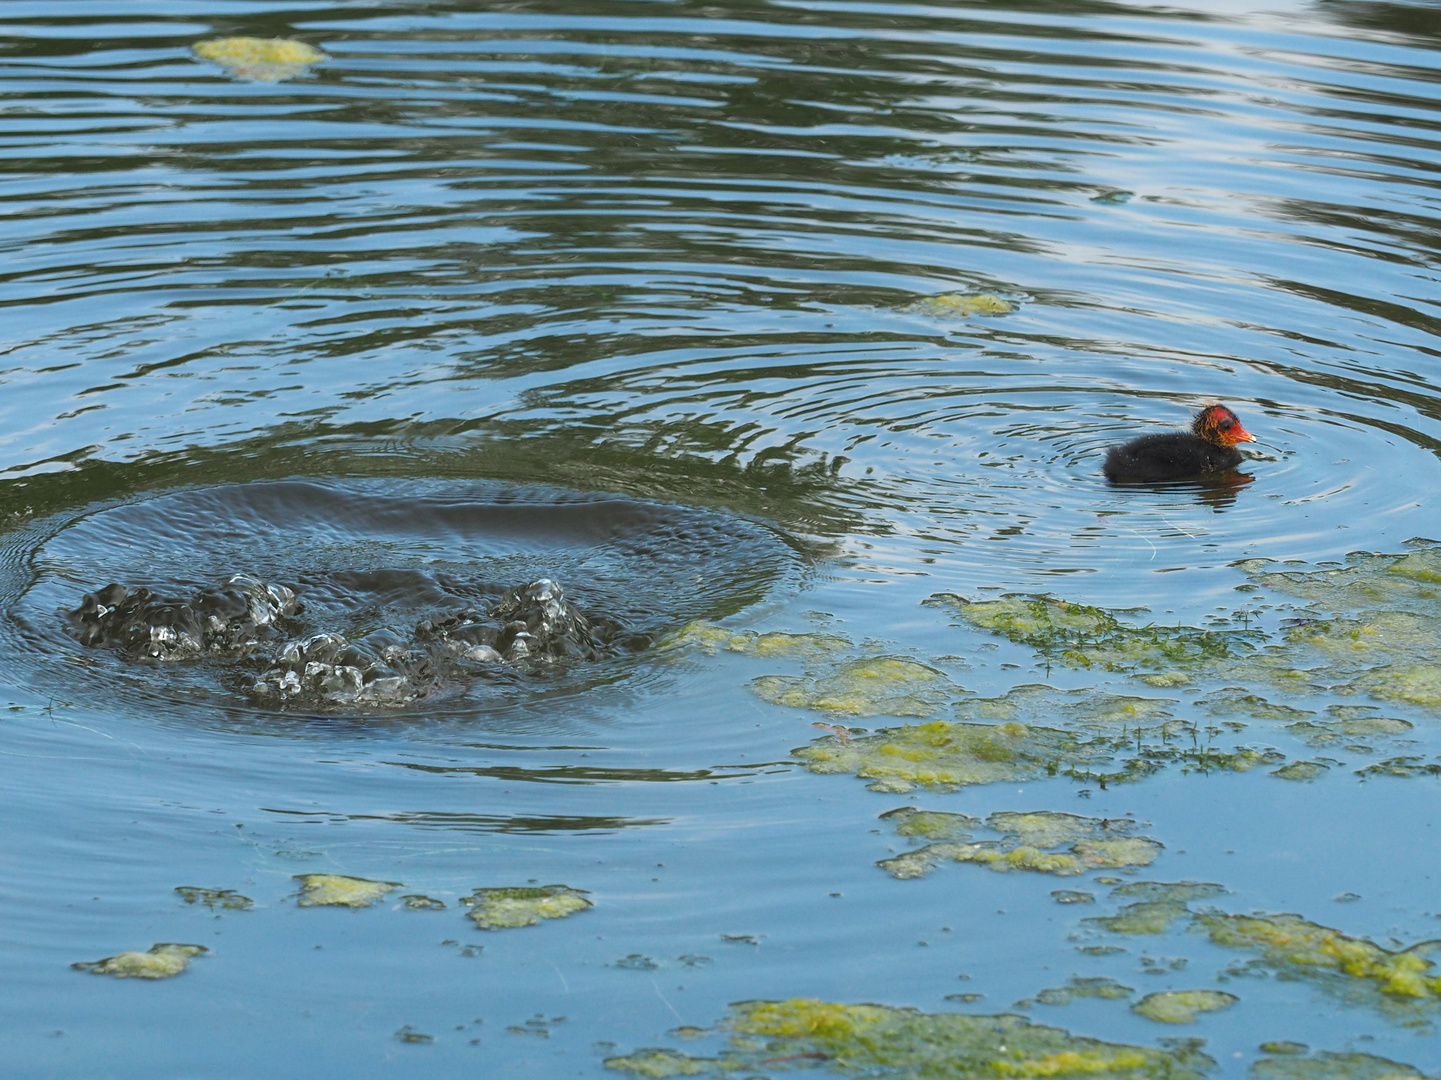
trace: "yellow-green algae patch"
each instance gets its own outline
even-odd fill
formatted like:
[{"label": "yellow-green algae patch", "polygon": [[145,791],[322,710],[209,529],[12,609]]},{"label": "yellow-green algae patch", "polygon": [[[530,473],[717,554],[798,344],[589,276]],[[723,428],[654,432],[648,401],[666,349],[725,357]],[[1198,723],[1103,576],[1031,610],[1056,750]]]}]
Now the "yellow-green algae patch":
[{"label": "yellow-green algae patch", "polygon": [[1329,770],[1330,766],[1322,762],[1312,761],[1295,761],[1271,772],[1270,775],[1282,779],[1294,781],[1310,781],[1325,775]]},{"label": "yellow-green algae patch", "polygon": [[1086,924],[1096,926],[1114,933],[1127,934],[1161,934],[1167,932],[1175,922],[1192,914],[1184,902],[1169,900],[1139,901],[1128,905],[1114,915],[1090,917],[1082,921]]},{"label": "yellow-green algae patch", "polygon": [[881,816],[896,822],[897,833],[915,840],[932,836],[945,837],[920,848],[880,861],[876,864],[899,879],[922,877],[943,861],[972,862],[996,871],[1030,871],[1071,877],[1094,869],[1146,866],[1153,862],[1164,846],[1149,838],[1129,835],[1137,825],[1131,819],[1101,819],[1050,811],[993,813],[984,823],[985,828],[1001,834],[999,839],[970,842],[972,833],[982,823],[960,815],[944,815],[904,807]]},{"label": "yellow-green algae patch", "polygon": [[1076,739],[1066,732],[1011,723],[993,726],[936,721],[885,729],[871,735],[856,737],[827,736],[791,752],[815,773],[851,773],[869,781],[872,791],[907,792],[919,787],[948,792],[967,785],[1019,780],[1056,773],[1076,748]]},{"label": "yellow-green algae patch", "polygon": [[1065,1005],[1074,1000],[1088,998],[1108,1000],[1123,1000],[1130,997],[1134,990],[1108,977],[1071,977],[1065,986],[1044,989],[1031,998],[1016,1002],[1015,1008],[1029,1009],[1038,1004],[1051,1005]]},{"label": "yellow-green algae patch", "polygon": [[898,657],[880,656],[851,661],[818,675],[806,676],[764,676],[753,680],[749,686],[756,695],[773,704],[812,710],[839,716],[866,717],[879,715],[925,717],[932,715],[951,698],[954,687],[942,672],[916,661]]},{"label": "yellow-green algae patch", "polygon": [[300,41],[279,38],[267,39],[244,37],[232,37],[199,42],[191,47],[197,57],[217,64],[239,77],[256,81],[272,82],[279,81],[301,74],[312,64],[328,59],[324,52]]},{"label": "yellow-green algae patch", "polygon": [[817,632],[798,633],[778,632],[735,631],[704,620],[693,620],[657,641],[656,649],[674,649],[695,648],[712,655],[721,650],[767,657],[836,658],[849,655],[855,649],[849,639],[844,636]]},{"label": "yellow-green algae patch", "polygon": [[399,883],[378,881],[342,875],[326,874],[295,875],[302,885],[298,903],[300,907],[334,906],[361,908],[371,906],[396,888],[400,887]]},{"label": "yellow-green algae patch", "polygon": [[[1256,1080],[1429,1080],[1426,1074],[1412,1066],[1376,1056],[1360,1053],[1336,1053],[1323,1051],[1310,1056],[1287,1054],[1258,1059],[1251,1064],[1249,1073]],[[1275,1044],[1262,1044],[1263,1051]],[[1305,1048],[1301,1047],[1299,1054],[1305,1055]]]},{"label": "yellow-green algae patch", "polygon": [[902,310],[937,317],[964,317],[976,315],[986,315],[990,316],[1009,314],[1015,310],[1016,304],[993,293],[981,292],[977,293],[951,293],[934,295],[919,299],[905,306]]},{"label": "yellow-green algae patch", "polygon": [[119,978],[138,978],[152,980],[169,978],[179,974],[187,968],[191,959],[208,951],[205,947],[191,944],[157,943],[146,952],[128,951],[93,962],[73,963],[71,968]]},{"label": "yellow-green algae patch", "polygon": [[974,601],[953,593],[934,594],[927,603],[949,608],[965,622],[1035,649],[1049,660],[1076,668],[1145,673],[1206,668],[1253,652],[1258,635],[1246,630],[1210,630],[1179,626],[1130,626],[1120,621],[1117,614],[1133,614],[1036,595],[1010,594],[996,599]]},{"label": "yellow-green algae patch", "polygon": [[1238,915],[1210,912],[1195,915],[1195,923],[1218,945],[1252,950],[1267,965],[1289,974],[1319,977],[1341,987],[1369,987],[1391,998],[1433,1003],[1441,999],[1441,973],[1427,955],[1441,949],[1441,941],[1422,942],[1400,951],[1388,950],[1368,940],[1311,922],[1296,914]]},{"label": "yellow-green algae patch", "polygon": [[694,1057],[667,1048],[642,1048],[630,1054],[606,1059],[604,1063],[609,1068],[652,1080],[668,1080],[673,1077],[696,1076],[715,1071],[720,1062],[715,1058]]},{"label": "yellow-green algae patch", "polygon": [[980,820],[966,815],[948,812],[928,811],[913,807],[901,807],[879,815],[880,819],[891,822],[899,835],[911,838],[922,838],[930,840],[951,840],[962,841],[970,839],[973,831],[984,826]]},{"label": "yellow-green algae patch", "polygon": [[[962,622],[1030,647],[1051,663],[1077,668],[1124,672],[1156,686],[1183,686],[1201,676],[1263,681],[1295,694],[1364,692],[1376,698],[1441,713],[1441,666],[1433,644],[1441,638],[1441,588],[1435,570],[1441,563],[1441,544],[1426,540],[1402,555],[1351,555],[1349,567],[1298,572],[1267,571],[1265,560],[1248,560],[1236,565],[1251,575],[1250,591],[1265,588],[1312,604],[1271,634],[1252,625],[1250,609],[1215,627],[1136,625],[1137,610],[1112,610],[1045,596],[1018,594],[974,600],[952,593],[938,593],[927,602],[953,611]],[[1197,702],[1214,716],[1245,714],[1257,719],[1305,721],[1309,711],[1288,702],[1274,702],[1235,686]]]},{"label": "yellow-green algae patch", "polygon": [[1113,915],[1091,917],[1082,921],[1086,925],[1100,928],[1113,933],[1146,935],[1166,933],[1176,921],[1193,915],[1187,904],[1193,900],[1214,898],[1227,892],[1223,886],[1212,883],[1185,881],[1175,883],[1143,881],[1123,884],[1112,890],[1111,896],[1135,900]]},{"label": "yellow-green algae patch", "polygon": [[756,1001],[735,1004],[725,1025],[730,1034],[730,1047],[715,1058],[686,1058],[698,1066],[694,1071],[640,1072],[634,1066],[680,1068],[679,1054],[655,1050],[605,1060],[608,1067],[646,1077],[738,1073],[748,1075],[820,1066],[841,1076],[914,1078],[971,1077],[1138,1080],[1198,1080],[1215,1063],[1191,1042],[1181,1041],[1165,1048],[1125,1045],[1074,1035],[1060,1028],[1036,1024],[1019,1015],[982,1016],[951,1013],[922,1013],[916,1010],[867,1004],[850,1005],[808,999]]},{"label": "yellow-green algae patch", "polygon": [[470,896],[462,898],[462,902],[471,908],[468,916],[478,927],[488,930],[523,927],[538,924],[541,920],[564,918],[593,906],[585,892],[562,884],[536,887],[479,888]]},{"label": "yellow-green algae patch", "polygon": [[1332,608],[1357,609],[1383,607],[1433,613],[1441,607],[1441,546],[1425,541],[1410,545],[1414,550],[1401,554],[1351,553],[1344,568],[1307,571],[1266,571],[1260,562],[1241,564],[1256,585],[1306,601],[1320,603]]},{"label": "yellow-green algae patch", "polygon": [[1192,1024],[1199,1014],[1223,1010],[1237,1003],[1239,998],[1226,992],[1206,989],[1179,991],[1164,991],[1149,994],[1131,1006],[1134,1012],[1153,1021],[1171,1024]]}]

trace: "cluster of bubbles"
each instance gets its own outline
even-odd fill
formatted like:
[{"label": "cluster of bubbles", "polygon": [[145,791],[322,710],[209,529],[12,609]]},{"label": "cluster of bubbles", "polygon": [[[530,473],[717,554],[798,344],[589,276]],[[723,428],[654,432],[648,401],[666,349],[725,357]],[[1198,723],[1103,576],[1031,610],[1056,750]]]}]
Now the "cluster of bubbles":
[{"label": "cluster of bubbles", "polygon": [[350,640],[338,632],[305,633],[299,618],[304,608],[292,589],[236,574],[187,598],[160,596],[148,588],[113,584],[88,595],[68,617],[83,645],[110,648],[129,661],[159,664],[214,658],[240,663],[249,694],[266,702],[393,707],[425,697],[445,684],[574,660],[596,660],[612,652],[625,636],[620,624],[578,611],[555,582],[544,578],[508,590],[489,608],[468,607],[445,612],[420,622],[409,636],[385,627]]}]

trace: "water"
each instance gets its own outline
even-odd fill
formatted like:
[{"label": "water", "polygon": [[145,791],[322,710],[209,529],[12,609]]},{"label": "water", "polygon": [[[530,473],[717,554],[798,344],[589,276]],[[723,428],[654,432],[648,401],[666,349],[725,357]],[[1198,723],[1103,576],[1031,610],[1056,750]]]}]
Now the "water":
[{"label": "water", "polygon": [[[1254,583],[1238,559],[1299,560],[1297,570],[1441,534],[1435,508],[1441,404],[1434,386],[1438,18],[1424,5],[1324,2],[1290,6],[948,5],[825,2],[452,4],[10,1],[3,10],[0,549],[4,620],[4,1039],[14,1075],[207,1076],[344,1075],[620,1076],[601,1060],[650,1045],[711,1054],[723,1043],[668,1040],[668,1028],[715,1025],[736,1000],[802,997],[993,1014],[1073,976],[1109,975],[1142,992],[1209,987],[1249,957],[1182,928],[1101,958],[1074,951],[1081,918],[1118,909],[1093,880],[945,865],[922,881],[895,881],[872,864],[907,847],[877,815],[902,804],[968,814],[1041,809],[1140,820],[1166,850],[1138,879],[1217,881],[1225,911],[1291,912],[1390,947],[1434,937],[1435,779],[1355,776],[1388,753],[1436,760],[1436,710],[1423,702],[1239,683],[1324,719],[1326,705],[1369,705],[1414,725],[1403,745],[1316,749],[1273,720],[1213,737],[1339,764],[1311,783],[1176,767],[1105,790],[1064,776],[895,795],[803,769],[789,752],[825,735],[813,722],[886,727],[920,718],[786,707],[751,691],[752,678],[828,674],[834,656],[667,644],[688,622],[844,637],[843,657],[910,658],[946,675],[951,699],[1038,682],[1168,699],[1173,716],[1221,729],[1197,699],[1237,680],[1209,667],[1182,690],[1062,662],[921,603],[933,594],[1045,593],[1167,624],[1281,627],[1309,602]],[[317,618],[412,627],[455,581],[486,591],[547,575],[650,643],[624,657],[382,714],[264,709],[205,671],[137,667],[69,638],[62,613],[107,582],[206,586],[235,572],[310,585]],[[1116,1042],[1199,1035],[1218,1075],[1241,1076],[1269,1039],[1441,1068],[1433,1011],[1399,1016],[1370,999],[1276,976],[1227,980],[1237,1006],[1172,1030],[1103,999],[1027,1009],[1034,1020]],[[1260,441],[1232,483],[1121,490],[1098,475],[1107,444],[1185,420],[1211,399],[1230,404]],[[588,890],[594,909],[534,928],[482,933],[457,902],[476,888],[537,882]],[[281,82],[246,80],[189,54],[195,41],[232,34],[304,39],[330,58]],[[297,908],[295,874],[356,874],[446,901],[446,910]],[[68,967],[163,941],[211,948],[173,981],[109,980]],[[175,887],[234,888],[256,902],[243,913],[184,904]],[[993,293],[1014,311],[966,315],[918,300]],[[1090,889],[1097,905],[1056,906],[1051,888]]]}]

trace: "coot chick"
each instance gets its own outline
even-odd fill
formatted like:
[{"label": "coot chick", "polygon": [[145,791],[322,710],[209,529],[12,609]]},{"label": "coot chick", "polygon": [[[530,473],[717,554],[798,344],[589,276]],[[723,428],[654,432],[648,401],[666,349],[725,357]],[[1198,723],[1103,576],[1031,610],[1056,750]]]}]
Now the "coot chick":
[{"label": "coot chick", "polygon": [[1232,469],[1244,459],[1234,444],[1256,441],[1231,410],[1221,405],[1209,405],[1201,410],[1194,419],[1190,431],[1148,435],[1109,450],[1102,470],[1108,480],[1178,480]]}]

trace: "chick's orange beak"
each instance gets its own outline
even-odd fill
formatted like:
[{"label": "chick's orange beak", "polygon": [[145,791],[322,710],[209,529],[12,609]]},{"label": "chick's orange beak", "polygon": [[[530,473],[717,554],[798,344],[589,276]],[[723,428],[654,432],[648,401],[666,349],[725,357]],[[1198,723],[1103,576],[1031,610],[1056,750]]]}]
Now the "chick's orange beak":
[{"label": "chick's orange beak", "polygon": [[1256,437],[1247,431],[1239,423],[1227,433],[1227,440],[1233,443],[1242,442],[1253,442],[1257,441]]}]

